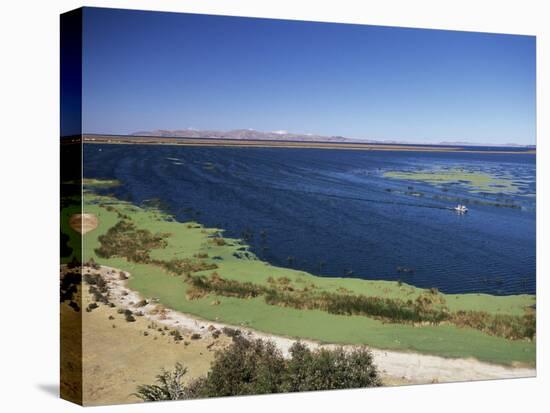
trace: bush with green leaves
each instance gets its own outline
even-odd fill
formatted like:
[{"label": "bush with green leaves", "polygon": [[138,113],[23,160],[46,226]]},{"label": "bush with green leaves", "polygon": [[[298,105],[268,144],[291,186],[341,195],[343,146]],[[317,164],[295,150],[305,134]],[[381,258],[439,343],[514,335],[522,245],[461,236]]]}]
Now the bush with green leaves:
[{"label": "bush with green leaves", "polygon": [[366,348],[360,348],[349,351],[339,348],[333,350],[323,349],[313,351],[299,341],[290,348],[290,358],[285,358],[279,349],[270,341],[260,339],[251,340],[239,335],[233,337],[233,343],[225,349],[218,351],[207,376],[194,380],[185,387],[180,380],[177,384],[174,378],[179,377],[177,373],[184,370],[180,363],[173,372],[163,371],[158,377],[158,385],[139,385],[136,395],[146,401],[161,400],[169,400],[176,392],[182,398],[197,398],[307,391],[355,388],[380,386],[381,382],[371,354]]},{"label": "bush with green leaves", "polygon": [[224,351],[219,351],[216,355],[210,370],[201,386],[196,386],[193,391],[195,397],[219,397],[224,396],[275,393],[282,391],[286,370],[286,362],[281,353],[272,342],[261,340],[249,340],[241,336],[233,338],[233,343]]},{"label": "bush with green leaves", "polygon": [[152,234],[149,230],[137,228],[134,223],[124,219],[122,219],[104,234],[99,236],[100,247],[95,249],[95,253],[101,258],[122,257],[132,262],[147,263],[151,260],[149,255],[151,250],[165,248],[167,244],[166,240],[167,234],[160,234],[162,233]]},{"label": "bush with green leaves", "polygon": [[157,384],[149,385],[142,385],[138,386],[135,395],[145,401],[152,401],[175,400],[188,398],[183,381],[183,377],[187,372],[187,368],[183,367],[180,363],[176,363],[174,371],[167,371],[163,369],[156,379]]},{"label": "bush with green leaves", "polygon": [[366,348],[358,348],[347,352],[341,347],[334,350],[321,349],[317,351],[312,351],[303,344],[298,342],[291,347],[290,352],[292,356],[288,363],[287,374],[284,384],[284,391],[291,392],[353,388],[372,387],[381,385],[377,370],[374,364],[372,355]]}]

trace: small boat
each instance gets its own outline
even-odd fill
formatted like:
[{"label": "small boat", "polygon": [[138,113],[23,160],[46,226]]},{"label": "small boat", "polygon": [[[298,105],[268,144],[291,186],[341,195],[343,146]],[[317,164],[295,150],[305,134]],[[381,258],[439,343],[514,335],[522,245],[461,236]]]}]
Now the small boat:
[{"label": "small boat", "polygon": [[460,214],[464,214],[468,212],[468,208],[464,205],[458,204],[457,206],[453,208],[454,210]]}]

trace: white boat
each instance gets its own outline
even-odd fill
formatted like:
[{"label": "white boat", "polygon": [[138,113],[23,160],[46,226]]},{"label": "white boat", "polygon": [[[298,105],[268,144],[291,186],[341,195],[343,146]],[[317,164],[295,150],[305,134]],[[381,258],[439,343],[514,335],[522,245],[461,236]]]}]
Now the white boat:
[{"label": "white boat", "polygon": [[457,206],[453,208],[455,211],[461,214],[464,214],[468,212],[468,208],[464,205],[458,204]]}]

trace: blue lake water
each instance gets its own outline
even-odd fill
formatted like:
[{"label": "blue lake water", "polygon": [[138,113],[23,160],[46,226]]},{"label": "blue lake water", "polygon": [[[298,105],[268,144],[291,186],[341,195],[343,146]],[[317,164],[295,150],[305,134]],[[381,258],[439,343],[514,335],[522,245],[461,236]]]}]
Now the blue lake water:
[{"label": "blue lake water", "polygon": [[[84,145],[84,177],[118,179],[124,185],[107,191],[139,205],[156,198],[180,221],[195,220],[206,226],[223,228],[226,236],[246,239],[255,255],[275,265],[292,267],[323,276],[338,276],[402,281],[423,288],[434,287],[449,293],[483,292],[493,294],[535,293],[535,156],[526,154],[464,153],[444,153],[308,149],[151,146],[143,145]],[[384,172],[432,169],[456,168],[508,177],[519,183],[520,189],[518,193],[477,193],[462,185],[436,186],[428,183],[386,178]],[[468,205],[469,213],[462,216],[449,209],[460,202]]]}]

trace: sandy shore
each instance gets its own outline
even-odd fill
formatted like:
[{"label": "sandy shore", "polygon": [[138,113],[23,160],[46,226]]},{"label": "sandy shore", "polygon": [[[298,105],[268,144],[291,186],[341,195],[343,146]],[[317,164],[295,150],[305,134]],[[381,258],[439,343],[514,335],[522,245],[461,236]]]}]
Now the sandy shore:
[{"label": "sandy shore", "polygon": [[[376,363],[384,379],[390,384],[409,384],[455,382],[477,380],[532,377],[536,376],[535,368],[519,367],[510,367],[482,362],[475,359],[454,359],[409,352],[389,351],[371,348]],[[212,326],[217,329],[225,327],[237,328],[251,338],[261,338],[273,341],[284,355],[288,355],[288,351],[296,339],[263,333],[240,326],[232,326],[217,322],[202,320],[193,316],[168,309],[161,314],[155,311],[157,303],[149,303],[141,308],[134,305],[144,299],[135,291],[129,289],[125,280],[120,277],[120,270],[102,265],[99,271],[108,284],[110,300],[120,307],[143,312],[144,316],[153,321],[173,328],[177,328],[190,333],[198,333],[204,336],[211,335]],[[334,348],[333,344],[322,344],[308,340],[299,340],[312,348]],[[125,276],[130,277],[129,273],[124,272]],[[352,348],[355,346],[344,346],[344,348]]]}]

